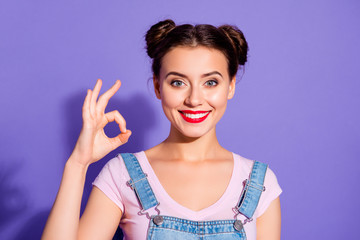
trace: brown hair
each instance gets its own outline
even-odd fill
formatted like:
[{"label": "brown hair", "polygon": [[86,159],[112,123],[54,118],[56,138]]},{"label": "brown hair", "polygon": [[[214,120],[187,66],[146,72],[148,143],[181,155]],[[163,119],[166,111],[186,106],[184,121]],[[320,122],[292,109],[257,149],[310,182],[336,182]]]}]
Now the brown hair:
[{"label": "brown hair", "polygon": [[230,79],[235,76],[240,66],[244,65],[247,60],[248,45],[242,32],[235,26],[227,25],[223,25],[219,27],[215,27],[211,25],[205,24],[195,25],[185,24],[176,26],[172,20],[169,19],[161,21],[151,27],[146,33],[147,53],[149,57],[153,59],[152,68],[153,74],[158,78],[163,56],[173,48],[179,46],[195,47],[200,45],[205,47],[217,49],[223,53],[227,60]]}]

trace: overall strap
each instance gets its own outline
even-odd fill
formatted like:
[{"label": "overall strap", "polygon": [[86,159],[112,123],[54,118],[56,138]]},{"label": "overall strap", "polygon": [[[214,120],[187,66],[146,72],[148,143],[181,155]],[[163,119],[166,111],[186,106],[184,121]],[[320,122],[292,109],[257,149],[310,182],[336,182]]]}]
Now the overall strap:
[{"label": "overall strap", "polygon": [[158,205],[158,202],[147,179],[147,174],[144,173],[141,167],[137,158],[133,154],[127,153],[122,153],[121,155],[124,161],[126,167],[131,179],[127,183],[135,192],[138,200],[141,206],[143,211],[147,210],[153,207]]},{"label": "overall strap", "polygon": [[264,190],[265,192],[264,180],[268,165],[257,161],[254,162],[250,176],[250,178],[245,181],[245,185],[238,204],[237,208],[240,213],[246,217],[251,220],[256,209],[261,195]]}]

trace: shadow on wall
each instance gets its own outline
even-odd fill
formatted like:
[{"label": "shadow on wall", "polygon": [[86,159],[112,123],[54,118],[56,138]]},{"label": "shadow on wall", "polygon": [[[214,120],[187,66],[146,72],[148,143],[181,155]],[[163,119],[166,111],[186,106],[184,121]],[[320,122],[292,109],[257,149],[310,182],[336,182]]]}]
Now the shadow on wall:
[{"label": "shadow on wall", "polygon": [[[123,145],[111,152],[101,160],[90,165],[87,174],[82,204],[81,212],[83,212],[87,200],[92,188],[92,183],[103,167],[107,162],[121,152],[135,152],[144,150],[146,136],[149,130],[150,129],[155,127],[156,121],[153,108],[147,96],[139,93],[138,93],[126,98],[119,98],[115,96],[111,98],[107,107],[106,113],[117,109],[126,121],[128,130],[129,128],[132,132],[129,142]],[[85,97],[84,94],[76,94],[68,99],[64,107],[64,124],[64,134],[65,142],[64,146],[68,149],[64,149],[67,155],[64,160],[71,154],[78,138],[82,125],[82,120],[81,111],[83,102]],[[114,121],[105,127],[105,133],[110,137],[114,137],[121,133],[118,126]]]},{"label": "shadow on wall", "polygon": [[[107,161],[115,157],[118,152],[136,152],[144,149],[147,131],[156,126],[154,111],[151,106],[147,97],[141,94],[135,94],[127,99],[113,97],[110,101],[105,112],[109,112],[116,109],[123,115],[127,122],[127,128],[132,130],[132,136],[128,143],[110,153],[101,160],[91,165],[88,169],[81,208],[81,214],[86,204],[87,200],[92,188],[92,183]],[[63,133],[65,150],[64,151],[65,162],[70,155],[74,147],[80,132],[82,125],[81,111],[84,98],[84,94],[76,94],[68,99],[63,107],[64,115],[63,121],[64,125]],[[9,175],[12,176],[16,168],[8,169],[0,168],[0,196],[8,195],[10,198],[1,198],[0,207],[0,229],[12,219],[19,215],[25,209],[26,205],[25,199],[20,189],[10,187],[3,179],[9,179]],[[40,239],[44,227],[50,211],[49,209],[37,213],[28,219],[24,225],[15,236],[14,240],[27,239]],[[118,135],[119,129],[117,124],[113,123],[108,125],[105,129],[106,134],[110,137]],[[121,231],[118,229],[115,239],[122,239]],[[51,197],[55,200],[55,195]]]},{"label": "shadow on wall", "polygon": [[[15,161],[8,161],[12,164],[11,166],[3,165],[0,166],[0,231],[10,225],[15,219],[24,217],[26,215],[26,211],[29,210],[29,204],[27,198],[28,194],[24,188],[21,188],[12,184],[12,180],[19,170],[20,162],[24,162],[24,160],[20,161],[13,160]],[[50,210],[46,210],[38,213],[26,220],[26,224],[18,229],[13,240],[34,239],[40,239],[47,218],[49,214]]]},{"label": "shadow on wall", "polygon": [[[110,153],[101,160],[91,165],[88,170],[81,207],[81,214],[85,207],[92,188],[92,183],[103,167],[107,162],[121,152],[137,152],[145,149],[145,140],[149,130],[155,127],[156,123],[155,112],[146,95],[144,95],[139,93],[127,98],[118,98],[114,97],[110,100],[106,109],[106,113],[117,109],[125,119],[127,124],[127,129],[131,129],[132,133],[129,142]],[[81,110],[84,98],[83,94],[79,94],[69,99],[64,109],[66,118],[65,122],[66,124],[65,129],[66,137],[65,141],[68,147],[67,151],[70,155],[74,147],[82,126]],[[116,137],[120,132],[118,125],[114,122],[108,124],[105,128],[105,133],[110,137]],[[122,239],[122,233],[120,229],[118,229],[113,239]]]},{"label": "shadow on wall", "polygon": [[[142,150],[145,146],[145,137],[149,129],[154,128],[156,124],[153,106],[149,102],[149,98],[141,93],[137,93],[127,98],[119,98],[115,96],[111,98],[107,107],[106,113],[117,109],[126,121],[128,129],[132,130],[132,134],[128,143],[122,146],[111,153],[115,156],[114,152],[134,152]],[[82,111],[81,113],[82,106],[85,96],[84,94],[77,94],[68,99],[63,109],[65,118],[64,121],[64,138],[66,149],[64,149],[66,153],[67,158],[72,152],[79,135],[82,125]],[[106,134],[110,137],[114,137],[120,133],[118,126],[115,122],[108,124],[105,128]]]},{"label": "shadow on wall", "polygon": [[19,166],[22,164],[17,164],[22,161],[10,160],[11,166],[4,165],[4,161],[0,167],[0,231],[8,225],[14,220],[21,215],[22,215],[27,208],[28,204],[26,198],[27,194],[24,192],[23,188],[21,188],[12,184],[12,180],[19,170]]},{"label": "shadow on wall", "polygon": [[48,216],[50,211],[50,208],[49,210],[45,210],[38,213],[32,216],[27,220],[25,225],[20,229],[13,240],[35,239],[41,239],[42,232],[46,222]]}]

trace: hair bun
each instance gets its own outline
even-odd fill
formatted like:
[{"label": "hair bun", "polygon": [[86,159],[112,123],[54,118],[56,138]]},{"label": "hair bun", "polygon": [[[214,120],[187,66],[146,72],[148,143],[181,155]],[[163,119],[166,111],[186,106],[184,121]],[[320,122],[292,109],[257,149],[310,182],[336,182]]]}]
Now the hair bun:
[{"label": "hair bun", "polygon": [[227,25],[223,25],[218,28],[218,29],[224,32],[224,33],[228,38],[232,44],[233,47],[237,55],[237,58],[239,62],[239,65],[243,65],[246,63],[247,59],[248,45],[243,33],[235,26]]},{"label": "hair bun", "polygon": [[173,20],[167,19],[168,20],[161,21],[154,25],[147,31],[145,39],[146,39],[147,49],[147,53],[150,58],[153,58],[157,48],[158,44],[165,38],[168,33],[176,27],[176,26]]}]

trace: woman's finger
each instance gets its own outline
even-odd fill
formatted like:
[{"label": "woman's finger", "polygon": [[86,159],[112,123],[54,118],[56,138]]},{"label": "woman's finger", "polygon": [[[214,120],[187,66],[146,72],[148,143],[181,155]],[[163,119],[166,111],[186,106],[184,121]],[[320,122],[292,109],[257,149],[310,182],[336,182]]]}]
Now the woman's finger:
[{"label": "woman's finger", "polygon": [[93,90],[93,93],[91,97],[90,106],[90,112],[92,116],[94,116],[96,108],[96,104],[97,100],[102,84],[102,80],[100,79],[98,79],[95,86]]},{"label": "woman's finger", "polygon": [[117,136],[113,138],[110,138],[109,140],[113,146],[113,149],[115,149],[120,146],[128,142],[128,140],[132,133],[130,130],[128,130],[124,133],[121,133]]},{"label": "woman's finger", "polygon": [[90,116],[90,102],[92,94],[92,92],[89,88],[87,91],[87,94],[84,101],[82,109],[82,114],[83,120],[88,119]]},{"label": "woman's finger", "polygon": [[105,109],[110,99],[119,89],[121,85],[121,81],[119,80],[117,80],[114,85],[103,94],[100,96],[96,107],[96,111],[99,112],[105,112]]},{"label": "woman's finger", "polygon": [[106,113],[105,116],[108,122],[111,122],[116,121],[116,122],[119,126],[121,132],[124,133],[127,131],[126,126],[126,122],[122,115],[116,110],[114,110],[114,111]]}]

